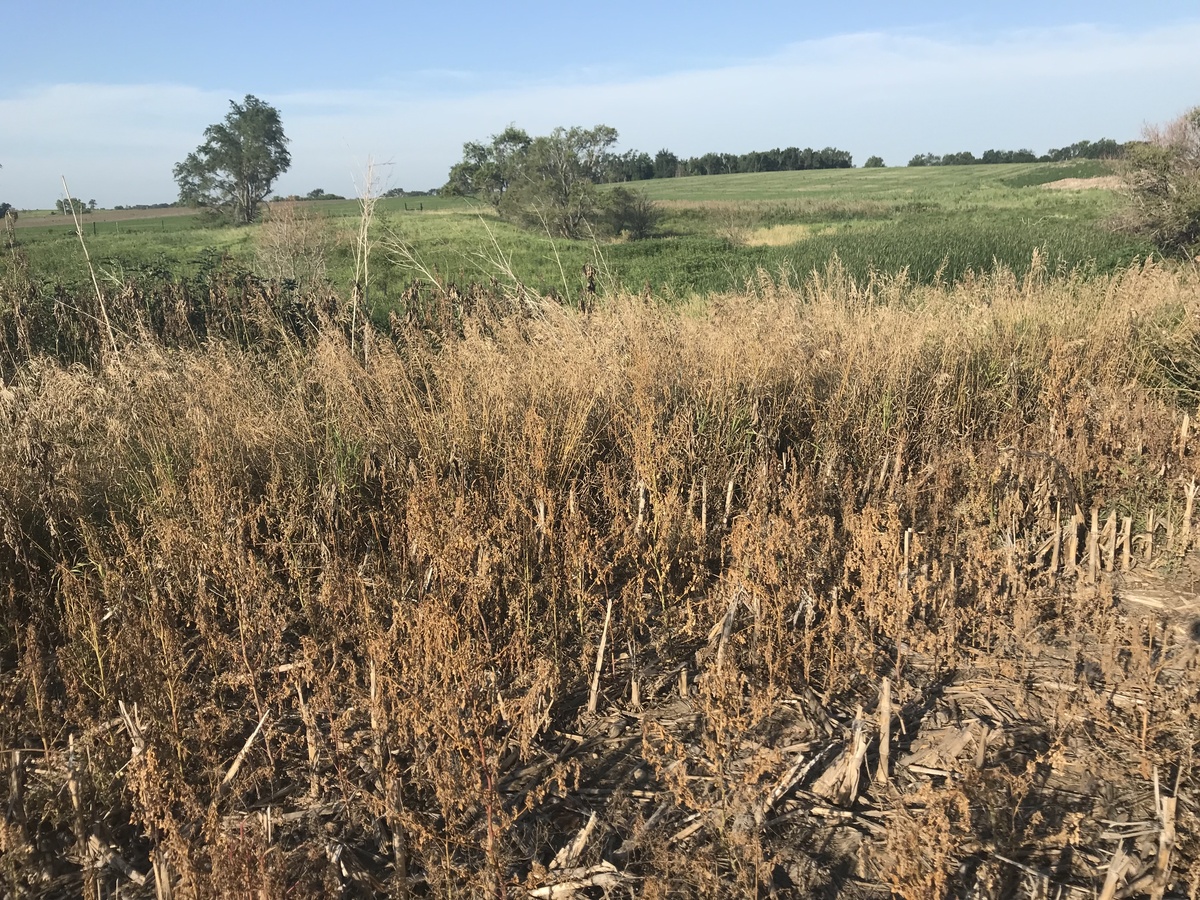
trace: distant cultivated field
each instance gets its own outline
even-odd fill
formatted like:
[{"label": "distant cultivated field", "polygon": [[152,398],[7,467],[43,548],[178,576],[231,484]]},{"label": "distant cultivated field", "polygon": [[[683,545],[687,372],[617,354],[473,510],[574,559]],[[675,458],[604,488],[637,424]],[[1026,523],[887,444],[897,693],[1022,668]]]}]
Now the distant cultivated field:
[{"label": "distant cultivated field", "polygon": [[[79,219],[86,227],[92,223],[107,223],[170,219],[195,224],[198,220],[198,211],[171,207],[166,208],[106,210],[100,209],[83,213]],[[71,216],[43,210],[37,210],[23,213],[15,224],[17,228],[24,229],[50,227],[67,227],[74,228],[74,221]]]},{"label": "distant cultivated field", "polygon": [[[1111,187],[1111,169],[1103,162],[811,171],[665,179],[633,184],[658,203],[664,213],[657,237],[642,241],[567,242],[520,229],[497,218],[489,206],[464,198],[403,198],[380,201],[376,210],[380,242],[373,256],[371,294],[374,311],[383,316],[415,276],[462,284],[491,280],[520,281],[536,291],[574,297],[581,290],[583,265],[596,266],[602,291],[619,285],[675,297],[743,289],[762,270],[795,278],[823,268],[835,254],[854,277],[902,273],[914,281],[954,280],[1002,265],[1022,274],[1036,253],[1053,269],[1107,272],[1151,253],[1151,247],[1107,227],[1122,203]],[[175,209],[89,212],[83,219],[92,256],[112,278],[145,271],[190,277],[228,260],[254,269],[260,230],[216,227],[197,216],[180,216]],[[35,271],[61,282],[86,278],[70,218],[26,216],[20,230]],[[359,213],[358,201],[303,201],[295,207],[313,218],[328,218],[327,265],[336,285],[352,280],[352,239]],[[1099,189],[1043,190],[1055,182]],[[389,252],[388,245],[406,247],[404,254]]]}]

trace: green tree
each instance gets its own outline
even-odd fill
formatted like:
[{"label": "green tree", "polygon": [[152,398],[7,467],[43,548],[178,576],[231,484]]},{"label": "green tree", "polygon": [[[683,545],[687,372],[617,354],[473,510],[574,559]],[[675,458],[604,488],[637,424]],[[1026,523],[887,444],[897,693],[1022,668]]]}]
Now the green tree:
[{"label": "green tree", "polygon": [[16,209],[8,202],[0,202],[0,220],[10,217],[15,221],[18,215],[18,214]]},{"label": "green tree", "polygon": [[596,186],[600,182],[610,151],[618,136],[617,130],[604,124],[590,129],[579,127],[553,129],[550,135],[534,139],[521,159],[500,208],[501,212],[569,239],[584,236],[587,226],[595,220],[600,209]]},{"label": "green tree", "polygon": [[259,205],[268,195],[275,180],[289,168],[291,160],[278,109],[248,94],[241,104],[230,100],[231,110],[222,123],[209,126],[205,131],[205,142],[174,168],[174,177],[180,189],[180,202],[222,212],[237,222],[247,224],[255,221]]},{"label": "green tree", "polygon": [[482,198],[498,207],[523,164],[532,140],[525,131],[511,124],[498,135],[493,135],[490,143],[470,142],[463,145],[463,159],[451,169],[444,191],[449,194]]},{"label": "green tree", "polygon": [[464,158],[451,169],[445,193],[486,198],[506,218],[568,238],[581,237],[602,210],[596,187],[613,168],[612,148],[618,137],[617,130],[609,126],[557,128],[548,135],[534,138],[511,124],[502,134],[493,136],[490,143],[470,142],[464,145]]},{"label": "green tree", "polygon": [[1164,251],[1194,254],[1200,250],[1200,105],[1191,109],[1165,126],[1149,126],[1144,130],[1143,141],[1126,146],[1123,175],[1131,208],[1131,223],[1136,231],[1146,234]]},{"label": "green tree", "polygon": [[864,164],[864,168],[880,168],[885,167],[884,161],[880,156],[874,155],[869,157]]},{"label": "green tree", "polygon": [[672,152],[664,148],[659,151],[655,156],[654,161],[654,178],[660,178],[676,177],[679,164],[679,158]]},{"label": "green tree", "polygon": [[937,166],[942,164],[942,157],[931,153],[913,155],[907,165],[911,167]]},{"label": "green tree", "polygon": [[85,204],[77,198],[71,198],[70,203],[64,199],[58,199],[55,206],[57,214],[65,214],[69,212],[73,209],[74,213],[81,214],[87,211]]}]

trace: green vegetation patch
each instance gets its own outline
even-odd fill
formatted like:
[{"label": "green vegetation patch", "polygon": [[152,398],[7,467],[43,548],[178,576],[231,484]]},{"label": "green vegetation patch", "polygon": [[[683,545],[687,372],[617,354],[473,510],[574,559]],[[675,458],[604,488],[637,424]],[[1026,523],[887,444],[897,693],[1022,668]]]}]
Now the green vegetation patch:
[{"label": "green vegetation patch", "polygon": [[[377,202],[368,302],[378,321],[403,305],[403,294],[415,279],[459,284],[518,281],[532,291],[574,300],[584,291],[584,265],[595,266],[600,291],[646,289],[671,297],[739,290],[761,269],[802,273],[823,269],[835,255],[854,278],[904,271],[915,281],[953,280],[1001,265],[1022,274],[1036,252],[1050,268],[1107,272],[1154,252],[1147,239],[1114,232],[1108,225],[1123,201],[1110,190],[1060,191],[1027,190],[1029,186],[1111,172],[1106,162],[1084,161],[1073,163],[811,171],[659,179],[630,185],[659,205],[662,217],[649,240],[565,239],[500,219],[491,204],[458,197],[391,197]],[[114,222],[99,211],[85,220],[85,238],[102,279],[112,283],[143,273],[190,280],[229,263],[264,276],[275,270],[262,259],[269,225],[215,226],[201,217],[176,215]],[[322,270],[336,290],[347,294],[354,279],[354,247],[361,207],[357,200],[320,200],[271,205],[267,215],[289,209],[312,222],[321,235]],[[16,233],[38,282],[77,285],[90,280],[73,227],[61,219],[48,226],[17,227]]]}]

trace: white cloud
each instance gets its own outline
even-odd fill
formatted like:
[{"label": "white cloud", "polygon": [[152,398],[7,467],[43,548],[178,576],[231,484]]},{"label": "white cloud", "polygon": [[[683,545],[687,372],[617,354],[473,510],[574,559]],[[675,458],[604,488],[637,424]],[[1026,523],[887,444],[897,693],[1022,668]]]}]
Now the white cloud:
[{"label": "white cloud", "polygon": [[[348,194],[368,155],[391,163],[391,184],[418,189],[440,184],[466,140],[483,138],[514,122],[537,134],[559,125],[608,123],[620,129],[623,145],[653,152],[665,146],[684,156],[715,150],[736,152],[780,146],[838,146],[861,160],[875,152],[896,165],[918,152],[1028,147],[1040,151],[1082,139],[1135,137],[1142,122],[1167,120],[1200,100],[1200,71],[1193,59],[1200,42],[1200,21],[1125,33],[1093,27],[1004,32],[990,37],[921,32],[864,33],[797,43],[776,54],[730,66],[636,79],[517,84],[485,90],[476,88],[486,76],[459,71],[414,73],[407,88],[262,94],[280,109],[292,143],[293,167],[278,186],[285,193],[317,187]],[[58,176],[66,173],[75,191],[105,204],[168,201],[175,193],[170,167],[200,142],[203,128],[223,116],[234,91],[202,91],[178,85],[57,85],[0,98],[0,197],[22,206],[44,206],[58,196]]]}]

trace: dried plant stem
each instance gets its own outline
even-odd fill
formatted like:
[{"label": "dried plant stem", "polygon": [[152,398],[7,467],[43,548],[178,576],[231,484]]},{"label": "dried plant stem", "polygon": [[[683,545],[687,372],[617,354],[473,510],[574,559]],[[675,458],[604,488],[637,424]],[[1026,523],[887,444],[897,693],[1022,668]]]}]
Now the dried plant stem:
[{"label": "dried plant stem", "polygon": [[1098,506],[1093,506],[1090,513],[1090,524],[1087,549],[1088,557],[1088,569],[1087,584],[1096,584],[1100,567],[1100,531]]},{"label": "dried plant stem", "polygon": [[1099,896],[1099,900],[1115,900],[1120,882],[1129,867],[1130,859],[1124,848],[1125,843],[1123,840],[1118,842],[1108,866],[1106,877],[1102,890]]},{"label": "dried plant stem", "polygon": [[1061,502],[1055,503],[1055,522],[1052,536],[1051,555],[1049,570],[1051,577],[1055,576],[1058,572],[1060,557],[1060,548],[1062,536],[1061,513]]},{"label": "dried plant stem", "polygon": [[258,723],[229,767],[220,785],[218,792],[219,796],[224,796],[229,790],[254,741],[261,731],[268,714],[264,712]]},{"label": "dried plant stem", "polygon": [[71,210],[77,236],[81,246],[98,302],[101,314],[101,318],[114,354],[119,356],[119,351],[114,332],[108,315],[106,302],[98,281],[85,240],[81,220],[76,210],[74,201],[70,194],[65,176],[61,176],[64,193],[67,203]]},{"label": "dried plant stem", "polygon": [[1067,556],[1065,570],[1067,575],[1075,575],[1078,571],[1078,557],[1079,529],[1083,522],[1083,514],[1077,505],[1070,522],[1067,543]]},{"label": "dried plant stem", "polygon": [[1122,571],[1129,571],[1131,567],[1132,520],[1132,516],[1127,516],[1122,519],[1121,541],[1122,549]]},{"label": "dried plant stem", "polygon": [[[363,182],[359,190],[359,201],[360,211],[359,224],[353,249],[354,269],[350,330],[351,334],[351,351],[355,352],[360,307],[365,307],[369,300],[370,258],[373,246],[371,231],[378,194],[374,158],[368,157]],[[364,364],[368,350],[365,330],[363,340]]]},{"label": "dried plant stem", "polygon": [[538,209],[537,213],[551,246],[560,275],[564,291],[563,300],[566,301],[570,295],[570,290],[560,256],[557,243],[550,229],[548,222],[540,209]]},{"label": "dried plant stem", "polygon": [[876,772],[876,781],[880,784],[887,784],[889,777],[889,758],[891,735],[891,725],[892,711],[890,679],[885,676],[882,680],[879,710],[879,760]]},{"label": "dried plant stem", "polygon": [[301,718],[305,731],[309,768],[309,796],[315,799],[319,792],[319,747],[317,738],[316,723],[305,700],[301,685],[297,682],[295,688]]},{"label": "dried plant stem", "polygon": [[589,696],[587,711],[589,715],[595,715],[597,710],[600,678],[602,670],[605,650],[609,632],[612,608],[612,599],[610,595],[607,601],[605,618],[602,630],[601,639],[597,651],[596,661]]},{"label": "dried plant stem", "polygon": [[92,847],[85,820],[81,797],[78,768],[78,760],[75,743],[75,737],[73,733],[68,736],[67,769],[67,784],[73,815],[73,823],[75,834],[75,849],[78,861],[84,868],[84,896],[89,897],[97,893],[95,869],[91,864]]},{"label": "dried plant stem", "polygon": [[1194,479],[1184,486],[1185,496],[1185,507],[1181,531],[1179,551],[1181,555],[1187,553],[1191,542],[1192,520],[1194,508],[1194,503],[1197,491],[1197,484]]}]

